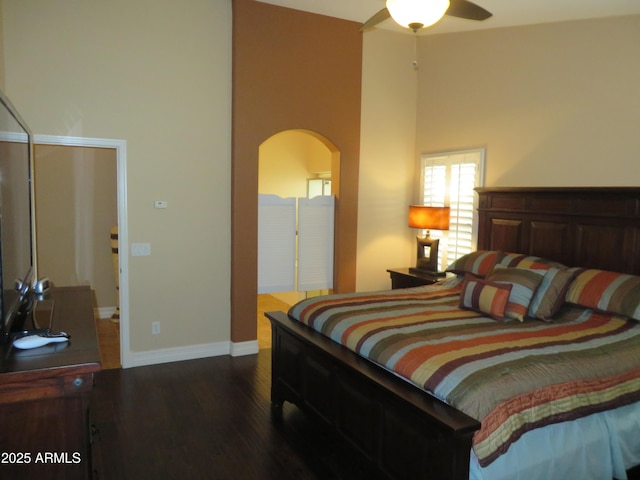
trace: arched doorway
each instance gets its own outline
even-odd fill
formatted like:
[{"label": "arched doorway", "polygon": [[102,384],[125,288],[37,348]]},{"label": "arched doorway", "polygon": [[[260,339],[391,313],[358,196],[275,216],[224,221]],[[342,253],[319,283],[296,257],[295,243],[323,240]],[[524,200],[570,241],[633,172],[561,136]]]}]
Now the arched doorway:
[{"label": "arched doorway", "polygon": [[[336,195],[339,184],[339,153],[334,145],[325,137],[315,132],[304,130],[286,130],[273,135],[259,146],[258,193],[276,195],[283,198],[291,197],[298,198],[304,197],[311,198],[319,194]],[[257,303],[258,307],[258,348],[269,348],[271,344],[270,326],[264,315],[265,311],[284,310],[306,296],[325,292],[311,292],[290,291],[259,294]]]}]

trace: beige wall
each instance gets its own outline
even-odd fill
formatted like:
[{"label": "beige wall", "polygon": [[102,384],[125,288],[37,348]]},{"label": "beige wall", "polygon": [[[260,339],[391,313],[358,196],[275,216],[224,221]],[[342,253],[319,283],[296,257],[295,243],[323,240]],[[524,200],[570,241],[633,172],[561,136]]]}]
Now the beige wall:
[{"label": "beige wall", "polygon": [[640,60],[640,16],[633,16],[490,30],[463,34],[449,34],[421,38],[420,47],[421,70],[419,92],[416,153],[486,146],[486,185],[493,186],[640,185],[640,170],[637,166],[640,155]]},{"label": "beige wall", "polygon": [[117,292],[111,252],[110,229],[117,224],[117,205],[116,154],[115,149],[35,145],[35,166],[36,229],[38,242],[38,272],[40,277],[48,277],[55,286],[89,285],[94,289],[97,308],[115,308],[117,304]]},{"label": "beige wall", "polygon": [[4,56],[4,45],[3,22],[3,17],[2,13],[3,7],[3,0],[0,0],[0,89],[5,92],[5,78],[4,71],[5,67]]},{"label": "beige wall", "polygon": [[413,43],[392,36],[399,34],[374,31],[364,35],[362,137],[360,171],[357,290],[368,290],[389,287],[386,267],[409,266],[413,260],[413,232],[406,225],[406,203],[415,196],[416,167],[420,153],[486,147],[486,186],[526,186],[639,185],[640,121],[640,16],[623,17],[420,37],[416,119],[412,125],[411,90],[406,78],[406,59],[413,55]]},{"label": "beige wall", "polygon": [[331,151],[318,139],[306,132],[290,130],[276,134],[261,144],[259,148],[259,176],[258,193],[265,194],[273,194],[283,197],[305,197],[307,193],[306,183],[307,179],[316,178],[320,172],[331,172]]},{"label": "beige wall", "polygon": [[[150,242],[151,257],[129,257],[130,315],[130,351],[141,352],[229,341],[230,306],[229,292],[231,129],[231,3],[227,0],[207,0],[136,2],[120,0],[105,2],[80,2],[73,0],[3,0],[6,92],[36,134],[119,139],[126,140],[128,233],[130,242]],[[161,335],[151,335],[151,321],[161,322]],[[165,210],[154,209],[154,200],[167,200],[169,207]]]},{"label": "beige wall", "polygon": [[414,40],[413,36],[377,29],[364,34],[363,63],[361,153],[359,193],[357,268],[357,290],[361,291],[385,289],[390,287],[390,278],[385,269],[412,265],[414,250],[415,232],[407,227],[407,217],[408,205],[413,203],[413,185],[415,162],[415,128],[418,72],[412,67]]}]

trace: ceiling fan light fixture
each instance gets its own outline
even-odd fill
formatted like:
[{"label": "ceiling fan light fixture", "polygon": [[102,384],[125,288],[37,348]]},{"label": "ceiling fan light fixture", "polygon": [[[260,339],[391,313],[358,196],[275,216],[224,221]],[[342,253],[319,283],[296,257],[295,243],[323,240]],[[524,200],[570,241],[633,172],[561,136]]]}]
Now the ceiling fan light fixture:
[{"label": "ceiling fan light fixture", "polygon": [[386,6],[391,16],[395,22],[404,27],[416,31],[420,28],[428,27],[434,24],[442,18],[448,9],[450,4],[449,0],[386,0]]}]

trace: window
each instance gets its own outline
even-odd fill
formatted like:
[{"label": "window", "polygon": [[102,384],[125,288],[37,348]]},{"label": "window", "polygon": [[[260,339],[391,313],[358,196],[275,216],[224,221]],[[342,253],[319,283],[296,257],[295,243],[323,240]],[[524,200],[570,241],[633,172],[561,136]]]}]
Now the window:
[{"label": "window", "polygon": [[473,150],[435,154],[426,154],[421,156],[421,197],[423,205],[432,206],[451,206],[450,229],[446,231],[435,231],[429,232],[433,238],[440,238],[439,261],[439,266],[441,270],[458,258],[475,250],[477,243],[477,195],[473,188],[483,185],[484,174],[484,149]]}]

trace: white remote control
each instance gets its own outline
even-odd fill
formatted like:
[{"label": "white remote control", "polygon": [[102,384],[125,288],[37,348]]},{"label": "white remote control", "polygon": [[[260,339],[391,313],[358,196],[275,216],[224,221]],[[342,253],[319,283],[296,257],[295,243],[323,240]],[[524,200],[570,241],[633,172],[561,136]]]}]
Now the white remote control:
[{"label": "white remote control", "polygon": [[63,332],[56,333],[37,335],[28,335],[17,339],[13,342],[13,346],[19,349],[28,349],[35,348],[56,342],[64,342],[69,341],[69,336]]}]

